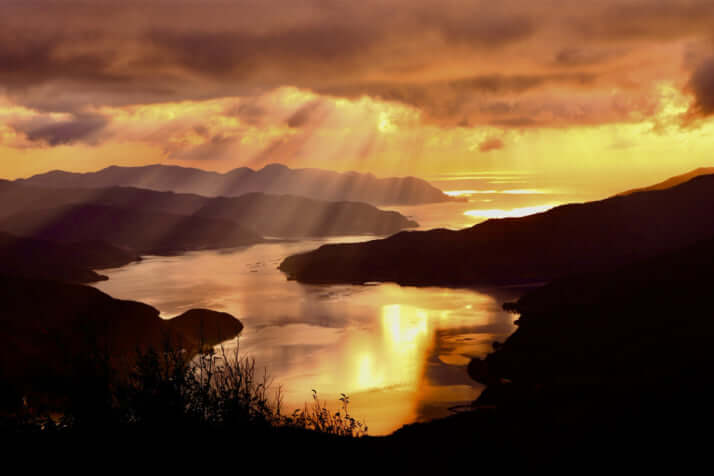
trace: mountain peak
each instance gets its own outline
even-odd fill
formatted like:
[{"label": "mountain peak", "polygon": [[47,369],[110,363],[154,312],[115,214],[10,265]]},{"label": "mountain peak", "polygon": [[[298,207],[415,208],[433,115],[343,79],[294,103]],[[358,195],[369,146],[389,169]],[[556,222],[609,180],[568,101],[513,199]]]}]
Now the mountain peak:
[{"label": "mountain peak", "polygon": [[238,168],[226,173],[221,173],[172,165],[156,164],[139,167],[129,167],[111,166],[97,172],[84,173],[56,172],[38,175],[21,181],[26,184],[49,188],[85,188],[132,187],[158,191],[172,191],[178,193],[187,193],[212,197],[218,196],[233,197],[255,192],[271,194],[301,196],[318,200],[363,202],[375,205],[412,205],[450,201],[450,197],[424,180],[412,177],[396,177],[377,179],[374,175],[355,172],[341,172],[309,168],[293,169],[281,163],[271,163],[256,171],[246,167]]},{"label": "mountain peak", "polygon": [[283,170],[290,170],[290,168],[283,164],[277,163],[272,163],[264,166],[262,170],[270,169]]}]

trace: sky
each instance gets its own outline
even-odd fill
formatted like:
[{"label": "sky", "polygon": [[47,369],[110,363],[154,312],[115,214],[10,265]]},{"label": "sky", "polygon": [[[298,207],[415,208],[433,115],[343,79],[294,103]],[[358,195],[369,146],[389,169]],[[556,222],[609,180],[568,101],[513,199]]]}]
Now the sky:
[{"label": "sky", "polygon": [[714,8],[712,0],[598,0],[590,3],[559,0],[201,0],[126,0],[120,1],[0,0],[0,177],[14,179],[53,169],[88,171],[111,165],[171,164],[223,171],[242,166],[257,168],[276,161],[291,166],[366,171],[382,176],[416,175],[430,179],[478,173],[521,173],[538,175],[545,186],[563,184],[605,194],[652,183],[697,167],[714,165],[711,136],[714,130]]}]

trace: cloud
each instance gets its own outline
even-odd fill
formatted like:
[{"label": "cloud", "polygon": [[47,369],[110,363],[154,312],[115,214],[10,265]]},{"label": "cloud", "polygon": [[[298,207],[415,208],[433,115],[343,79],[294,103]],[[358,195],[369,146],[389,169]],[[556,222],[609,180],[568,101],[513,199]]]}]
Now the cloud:
[{"label": "cloud", "polygon": [[216,160],[220,160],[231,156],[232,152],[237,151],[240,137],[230,137],[219,133],[208,138],[203,142],[190,147],[180,147],[175,150],[169,149],[165,150],[171,159],[193,161]]},{"label": "cloud", "polygon": [[603,40],[608,43],[620,42],[624,40],[666,40],[704,34],[711,35],[711,23],[714,18],[714,4],[709,0],[606,0],[599,3],[599,7],[583,8],[578,16],[569,23],[571,29],[582,37],[591,40]]},{"label": "cloud", "polygon": [[[537,22],[526,14],[515,12],[501,11],[494,11],[479,4],[480,11],[461,2],[443,2],[442,8],[437,10],[436,4],[426,4],[424,15],[420,26],[426,30],[435,28],[447,42],[454,44],[481,47],[499,47],[525,40],[535,34],[538,29]],[[449,10],[450,4],[454,8]]]},{"label": "cloud", "polygon": [[568,67],[581,67],[595,65],[606,61],[614,57],[622,55],[623,51],[613,50],[592,50],[574,47],[568,47],[557,52],[554,60],[557,65]]},{"label": "cloud", "polygon": [[[313,100],[303,105],[290,115],[286,122],[287,125],[292,128],[300,128],[315,120],[315,116],[319,114],[322,104],[322,102],[318,100]],[[323,118],[324,114],[322,114]]]},{"label": "cloud", "polygon": [[[320,89],[319,93],[341,97],[356,98],[366,95],[382,100],[407,104],[422,110],[426,120],[444,125],[467,124],[476,125],[493,123],[507,120],[502,115],[507,114],[517,117],[521,115],[534,113],[532,106],[528,106],[526,101],[516,99],[549,86],[555,88],[565,87],[562,101],[573,103],[571,89],[588,90],[596,85],[597,75],[593,73],[572,72],[551,74],[513,75],[495,74],[456,78],[451,80],[407,83],[381,82],[362,83],[324,89]],[[532,122],[557,123],[564,118],[555,113],[549,120],[538,121],[534,118]],[[509,98],[511,101],[493,101],[493,98]],[[548,101],[558,101],[551,97]]]},{"label": "cloud", "polygon": [[225,115],[236,117],[245,122],[256,125],[261,123],[262,120],[268,115],[268,111],[264,106],[260,105],[258,101],[254,100],[247,100],[232,105],[224,111]]},{"label": "cloud", "polygon": [[509,118],[503,119],[498,119],[491,122],[495,125],[506,128],[518,128],[533,127],[537,125],[537,122],[533,119],[529,117],[521,116]]},{"label": "cloud", "polygon": [[97,39],[87,35],[67,33],[59,34],[46,34],[42,32],[20,31],[15,27],[0,33],[0,79],[5,86],[22,88],[26,86],[57,79],[79,79],[83,81],[114,83],[129,79],[125,76],[111,73],[110,67],[116,56],[115,52],[109,50],[79,49],[69,52],[63,52],[63,48],[72,43],[83,44]]},{"label": "cloud", "polygon": [[[421,119],[441,126],[522,124],[527,116],[536,127],[631,120],[652,110],[641,96],[650,92],[658,81],[686,82],[681,66],[683,41],[711,42],[714,4],[709,0],[604,0],[585,4],[558,0],[535,2],[528,0],[365,0],[359,3],[340,0],[232,0],[171,0],[67,2],[35,0],[31,2],[5,2],[0,20],[0,90],[15,103],[41,111],[83,115],[97,108],[239,97],[234,115],[242,121],[260,126],[274,109],[249,100],[284,87],[351,99],[365,96],[405,104],[422,112]],[[281,118],[296,129],[320,120],[321,109],[306,109]],[[613,103],[612,96],[633,108],[625,110]],[[508,112],[487,109],[506,104]]]},{"label": "cloud", "polygon": [[687,114],[688,118],[699,117],[705,117],[714,114],[714,57],[712,57],[700,64],[692,74],[687,85],[694,97],[694,101],[691,106]]},{"label": "cloud", "polygon": [[479,144],[479,151],[484,152],[488,152],[500,149],[504,147],[504,143],[500,139],[496,138],[488,138]]},{"label": "cloud", "polygon": [[57,120],[44,116],[40,116],[10,124],[16,131],[24,133],[28,140],[32,142],[42,142],[51,146],[64,145],[79,142],[94,143],[97,138],[97,134],[108,124],[109,120],[101,115],[84,114],[70,117],[66,119]]}]

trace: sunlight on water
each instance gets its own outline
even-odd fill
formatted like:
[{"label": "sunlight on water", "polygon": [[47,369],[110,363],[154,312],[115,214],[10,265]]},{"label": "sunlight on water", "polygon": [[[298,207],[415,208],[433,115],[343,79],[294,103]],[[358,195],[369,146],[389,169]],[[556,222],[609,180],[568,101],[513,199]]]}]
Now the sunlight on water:
[{"label": "sunlight on water", "polygon": [[475,218],[516,218],[544,212],[560,205],[560,203],[549,203],[547,204],[525,207],[510,209],[475,209],[464,212],[465,215]]},{"label": "sunlight on water", "polygon": [[[482,388],[467,376],[466,366],[472,357],[488,354],[494,340],[502,341],[514,330],[512,316],[501,310],[502,303],[518,297],[515,289],[484,292],[437,288],[411,288],[388,284],[365,286],[336,285],[328,286],[304,285],[287,279],[276,268],[286,256],[316,248],[324,243],[365,241],[374,238],[361,236],[319,240],[268,243],[234,250],[196,252],[174,257],[152,257],[118,269],[102,271],[111,278],[96,286],[116,298],[138,300],[157,307],[166,319],[196,307],[227,311],[240,319],[246,326],[239,340],[240,353],[254,357],[259,368],[265,368],[276,385],[282,387],[286,412],[302,406],[311,399],[313,388],[336,409],[340,392],[350,394],[352,416],[366,420],[372,434],[388,434],[404,424],[448,415],[450,407],[467,404],[477,397]],[[527,192],[538,188],[520,175],[515,193],[475,194],[462,201],[392,208],[420,223],[422,229],[442,227],[461,230],[493,217],[520,216],[543,211],[561,202],[577,200],[577,196]],[[479,178],[459,177],[458,187],[463,190],[496,189],[492,184],[511,178],[489,175]],[[230,352],[236,344],[228,341],[224,348]]]},{"label": "sunlight on water", "polygon": [[496,190],[491,189],[487,190],[452,190],[443,192],[447,195],[453,197],[470,197],[474,195],[489,195],[494,194],[517,195],[537,195],[552,194],[552,191],[545,189],[516,189]]},{"label": "sunlight on water", "polygon": [[495,175],[487,176],[478,178],[458,176],[458,183],[452,183],[448,180],[455,177],[442,178],[441,186],[446,194],[461,200],[423,205],[392,207],[388,209],[399,212],[418,222],[421,229],[445,228],[455,230],[471,227],[488,219],[499,218],[519,217],[542,212],[564,203],[576,203],[601,197],[583,195],[581,191],[569,190],[563,187],[541,186],[526,179],[526,176],[520,176],[516,184]]},{"label": "sunlight on water", "polygon": [[[240,353],[254,357],[259,368],[265,368],[276,386],[281,385],[284,395],[284,409],[291,411],[310,400],[312,388],[336,408],[340,392],[350,394],[352,415],[367,421],[372,435],[390,433],[406,423],[449,415],[449,406],[469,404],[482,388],[468,378],[465,367],[472,356],[485,356],[494,340],[502,340],[513,331],[512,317],[501,310],[502,303],[515,297],[513,289],[490,295],[473,291],[435,288],[411,288],[388,284],[368,286],[314,286],[288,281],[276,268],[284,256],[319,246],[323,241],[266,244],[227,251],[196,252],[174,257],[149,257],[138,263],[105,272],[111,279],[97,284],[98,288],[118,298],[139,300],[157,307],[167,319],[190,308],[201,307],[227,311],[241,319],[246,328],[239,340]],[[345,237],[342,241],[364,240],[364,237]],[[226,342],[225,349],[230,352],[236,342]]]}]

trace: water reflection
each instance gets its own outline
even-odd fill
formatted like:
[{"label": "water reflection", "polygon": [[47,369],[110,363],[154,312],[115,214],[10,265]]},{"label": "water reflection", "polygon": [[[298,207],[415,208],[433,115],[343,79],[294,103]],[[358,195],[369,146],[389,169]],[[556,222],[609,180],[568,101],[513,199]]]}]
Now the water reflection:
[{"label": "water reflection", "polygon": [[[351,394],[353,416],[366,419],[372,434],[386,434],[409,422],[448,415],[449,407],[471,402],[482,388],[468,378],[465,368],[471,357],[486,355],[494,340],[504,340],[513,330],[512,317],[501,310],[502,302],[516,298],[518,290],[501,290],[497,293],[436,288],[405,288],[388,284],[373,286],[310,286],[288,281],[276,268],[285,256],[315,248],[327,242],[351,242],[367,240],[371,237],[342,237],[334,240],[270,243],[237,250],[191,253],[174,257],[150,257],[139,263],[104,272],[111,279],[96,286],[118,298],[139,300],[157,307],[165,318],[199,306],[229,312],[243,320],[245,328],[239,344],[241,353],[253,356],[258,366],[266,368],[276,384],[282,385],[287,409],[301,407],[314,389],[336,406],[340,392]],[[490,217],[533,213],[561,202],[579,201],[582,197],[559,194],[539,184],[527,174],[486,173],[469,176],[443,177],[442,190],[483,192],[463,194],[468,200],[397,208],[400,212],[419,222],[423,230],[440,227],[458,229],[472,226]],[[226,343],[228,352],[236,343]]]},{"label": "water reflection", "polygon": [[425,205],[393,207],[397,211],[418,222],[421,229],[445,228],[455,230],[467,228],[491,218],[501,218],[518,217],[543,212],[561,204],[579,202],[585,199],[582,195],[569,193],[562,193],[549,189],[523,189],[497,190],[493,189],[476,190],[472,189],[454,190],[449,190],[445,193],[464,199],[463,201],[447,202]]},{"label": "water reflection", "polygon": [[544,204],[526,207],[507,209],[490,208],[486,209],[475,209],[464,212],[465,215],[478,219],[499,218],[515,218],[544,212],[562,204],[558,202],[554,202]]},{"label": "water reflection", "polygon": [[[96,286],[117,298],[139,300],[157,307],[164,317],[176,315],[190,308],[201,307],[224,310],[240,318],[246,326],[239,343],[241,353],[253,356],[259,368],[265,367],[276,384],[281,384],[287,409],[300,408],[315,389],[336,406],[339,393],[350,393],[353,416],[366,419],[372,434],[388,433],[409,422],[446,415],[450,406],[468,403],[478,395],[481,388],[466,375],[465,366],[472,356],[481,356],[490,350],[492,340],[502,340],[513,331],[512,317],[501,310],[502,301],[515,297],[516,291],[508,290],[497,296],[470,291],[435,288],[405,288],[389,284],[370,286],[311,286],[289,281],[275,268],[284,256],[320,246],[324,241],[275,243],[221,252],[199,252],[173,257],[149,257],[138,263],[105,272],[111,279]],[[365,237],[347,237],[342,240],[356,241]],[[226,350],[231,351],[235,343],[226,343]]]}]

